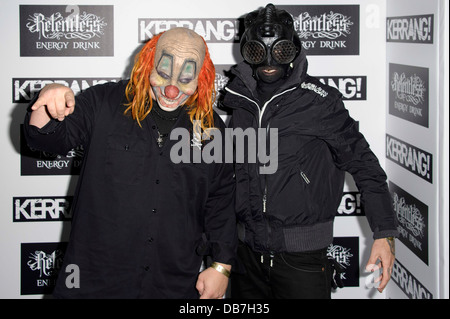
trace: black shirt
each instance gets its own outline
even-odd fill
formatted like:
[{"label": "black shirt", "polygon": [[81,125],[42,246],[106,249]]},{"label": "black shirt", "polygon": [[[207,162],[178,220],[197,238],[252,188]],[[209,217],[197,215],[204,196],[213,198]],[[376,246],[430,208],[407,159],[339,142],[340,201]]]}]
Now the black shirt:
[{"label": "black shirt", "polygon": [[[25,121],[25,134],[29,145],[33,148],[66,155],[70,149],[82,144],[85,151],[83,165],[74,196],[72,228],[69,243],[61,270],[71,263],[80,268],[80,288],[68,289],[65,284],[67,274],[60,272],[54,294],[61,298],[198,298],[195,286],[202,259],[202,254],[209,254],[214,261],[230,264],[234,258],[235,242],[234,188],[232,164],[180,163],[175,165],[170,158],[170,149],[177,141],[168,139],[162,148],[158,147],[156,125],[151,115],[147,116],[140,127],[131,117],[122,114],[126,107],[122,104],[126,82],[119,82],[92,87],[76,97],[75,111],[62,122],[52,121],[40,130]],[[192,132],[191,120],[183,107],[172,129],[185,128]],[[217,115],[214,124],[223,131],[224,125]]]}]

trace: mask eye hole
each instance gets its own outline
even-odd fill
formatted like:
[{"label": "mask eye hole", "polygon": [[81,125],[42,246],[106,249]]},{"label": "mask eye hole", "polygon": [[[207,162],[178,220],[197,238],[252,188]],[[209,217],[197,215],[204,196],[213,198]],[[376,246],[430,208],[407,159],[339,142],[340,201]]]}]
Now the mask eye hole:
[{"label": "mask eye hole", "polygon": [[242,52],[244,58],[248,63],[253,64],[259,64],[263,62],[266,56],[266,52],[265,48],[263,44],[257,41],[250,41],[246,43],[245,43],[243,47]]},{"label": "mask eye hole", "polygon": [[293,61],[296,55],[297,51],[297,50],[293,42],[288,40],[281,40],[274,45],[272,49],[272,56],[275,61],[280,64],[287,64]]}]

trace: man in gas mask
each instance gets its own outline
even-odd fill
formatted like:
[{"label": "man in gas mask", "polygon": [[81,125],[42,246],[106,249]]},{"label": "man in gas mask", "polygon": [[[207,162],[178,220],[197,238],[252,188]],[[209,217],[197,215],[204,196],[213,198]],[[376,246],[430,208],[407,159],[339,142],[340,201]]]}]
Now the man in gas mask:
[{"label": "man in gas mask", "polygon": [[[176,28],[155,36],[146,43],[136,58],[130,80],[93,86],[76,97],[70,88],[56,84],[46,86],[32,103],[24,124],[27,142],[32,148],[64,155],[72,148],[82,144],[85,152],[82,169],[74,196],[74,207],[71,235],[54,293],[59,298],[223,298],[235,252],[235,237],[234,188],[232,164],[197,162],[175,163],[171,157],[171,149],[177,141],[169,136],[176,129],[192,134],[196,122],[200,131],[225,130],[224,122],[212,110],[214,90],[215,69],[204,40],[192,30]],[[79,270],[79,287],[67,286],[67,275],[64,271],[68,265],[76,265]],[[209,255],[214,263],[199,274],[204,255]],[[184,149],[192,155],[191,140]]]},{"label": "man in gas mask", "polygon": [[339,285],[339,276],[333,276],[339,268],[336,262],[327,259],[327,248],[333,241],[333,221],[342,197],[345,171],[349,172],[353,177],[361,193],[361,198],[373,235],[374,241],[367,268],[372,270],[379,259],[383,269],[379,291],[383,290],[389,280],[394,258],[394,237],[398,234],[385,174],[362,134],[358,131],[357,124],[349,115],[344,106],[339,92],[307,74],[307,60],[299,38],[294,29],[293,19],[287,11],[277,9],[269,3],[265,8],[249,13],[245,19],[245,31],[241,40],[241,51],[244,61],[232,68],[233,77],[226,87],[222,104],[232,110],[231,125],[235,128],[263,128],[270,135],[272,129],[278,129],[278,170],[272,174],[261,174],[260,164],[250,162],[246,153],[243,162],[235,162],[236,186],[236,205],[240,243],[238,253],[241,269],[235,269],[231,285],[233,298],[331,298],[331,287]]}]

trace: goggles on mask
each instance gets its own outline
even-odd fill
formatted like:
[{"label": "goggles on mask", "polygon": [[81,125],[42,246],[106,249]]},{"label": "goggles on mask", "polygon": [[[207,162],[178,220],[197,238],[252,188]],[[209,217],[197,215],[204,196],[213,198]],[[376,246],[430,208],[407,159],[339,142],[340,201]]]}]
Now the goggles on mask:
[{"label": "goggles on mask", "polygon": [[294,60],[297,54],[297,49],[295,45],[291,40],[282,39],[275,42],[273,46],[267,46],[262,42],[256,40],[252,40],[244,44],[242,48],[242,55],[246,62],[256,65],[263,63],[266,59],[269,54],[275,62],[279,64],[288,64]]},{"label": "goggles on mask", "polygon": [[262,65],[285,65],[289,64],[297,57],[301,50],[301,42],[294,28],[294,22],[292,16],[287,12],[283,10],[279,10],[272,4],[268,4],[265,8],[251,12],[244,19],[245,30],[240,42],[241,54],[245,61],[255,67]]}]

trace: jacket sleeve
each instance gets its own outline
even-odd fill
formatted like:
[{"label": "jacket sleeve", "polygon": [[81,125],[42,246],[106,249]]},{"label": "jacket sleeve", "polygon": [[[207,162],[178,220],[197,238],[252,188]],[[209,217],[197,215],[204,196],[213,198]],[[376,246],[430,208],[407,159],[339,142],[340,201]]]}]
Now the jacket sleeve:
[{"label": "jacket sleeve", "polygon": [[[81,145],[86,145],[89,141],[90,133],[93,127],[94,120],[98,109],[101,105],[101,100],[107,85],[100,85],[90,88],[75,97],[75,107],[74,112],[62,121],[51,119],[45,126],[40,129],[29,124],[31,112],[30,109],[26,114],[24,122],[24,131],[27,144],[30,148],[64,156],[72,149]],[[38,96],[37,94],[34,100],[30,102],[29,107],[34,103]]]},{"label": "jacket sleeve", "polygon": [[[210,180],[209,187],[209,195],[205,206],[204,223],[205,233],[208,241],[209,249],[209,254],[213,261],[232,265],[235,264],[235,257],[237,246],[236,217],[234,208],[235,194],[235,186],[233,164],[222,161],[222,163],[214,163],[210,164],[209,176]],[[222,130],[222,134],[222,138],[224,135]],[[225,142],[222,139],[222,144]],[[225,157],[222,151],[223,158]]]},{"label": "jacket sleeve", "polygon": [[386,182],[387,177],[378,160],[365,138],[359,131],[357,124],[350,116],[342,101],[340,94],[336,94],[336,98],[327,98],[326,107],[321,123],[324,139],[329,146],[333,156],[336,166],[340,169],[346,171],[351,174],[361,194],[361,202],[364,208],[367,218],[375,239],[393,236],[398,236],[397,225],[397,221],[393,209],[391,196]]}]

